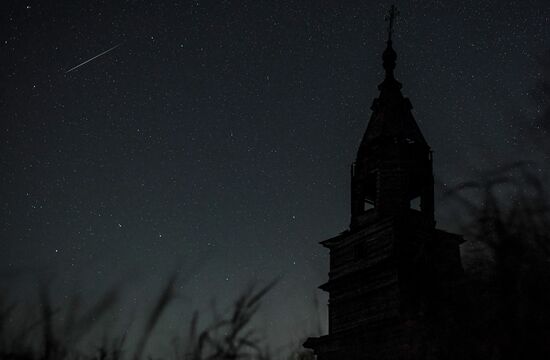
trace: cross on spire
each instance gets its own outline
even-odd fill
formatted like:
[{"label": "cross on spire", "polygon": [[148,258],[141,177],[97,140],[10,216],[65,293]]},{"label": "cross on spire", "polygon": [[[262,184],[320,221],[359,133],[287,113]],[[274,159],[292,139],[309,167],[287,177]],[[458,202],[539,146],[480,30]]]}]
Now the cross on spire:
[{"label": "cross on spire", "polygon": [[400,15],[400,14],[395,5],[392,5],[388,13],[385,18],[385,20],[389,22],[388,29],[388,41],[392,41],[393,29],[394,24],[396,17]]},{"label": "cross on spire", "polygon": [[392,38],[394,27],[395,20],[399,13],[395,5],[392,5],[389,10],[387,16],[386,14],[385,20],[389,22],[388,29],[388,37],[387,46],[382,56],[383,60],[383,65],[386,72],[386,77],[384,83],[380,86],[384,85],[384,88],[400,88],[400,84],[396,81],[394,77],[393,72],[396,66],[396,61],[397,55],[392,46]]}]

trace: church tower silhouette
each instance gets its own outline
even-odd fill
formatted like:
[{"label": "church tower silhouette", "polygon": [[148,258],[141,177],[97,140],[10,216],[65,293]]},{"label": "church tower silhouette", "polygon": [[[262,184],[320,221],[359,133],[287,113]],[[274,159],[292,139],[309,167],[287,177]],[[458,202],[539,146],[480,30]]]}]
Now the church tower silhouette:
[{"label": "church tower silhouette", "polygon": [[416,359],[447,358],[452,332],[454,296],[463,274],[459,246],[463,241],[461,236],[436,229],[434,217],[434,184],[432,166],[432,153],[411,112],[411,102],[401,94],[402,85],[394,77],[397,56],[392,43],[393,24],[397,10],[392,6],[388,17],[389,25],[387,46],[383,54],[385,78],[378,88],[381,94],[373,101],[371,117],[351,169],[351,221],[349,229],[337,236],[320,243],[330,250],[329,281],[319,287],[329,293],[328,318],[329,335],[308,339],[303,345],[313,350],[318,360],[347,359]]}]

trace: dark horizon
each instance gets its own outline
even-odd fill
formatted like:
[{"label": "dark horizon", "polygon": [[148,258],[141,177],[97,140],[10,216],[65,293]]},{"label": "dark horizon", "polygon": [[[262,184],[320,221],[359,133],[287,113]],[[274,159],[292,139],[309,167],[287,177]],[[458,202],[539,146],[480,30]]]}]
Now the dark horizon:
[{"label": "dark horizon", "polygon": [[[319,296],[322,323],[326,321],[325,298],[316,288],[326,280],[328,255],[317,243],[347,229],[350,220],[349,167],[354,158],[384,76],[381,57],[386,38],[384,15],[390,3],[355,1],[343,5],[326,2],[222,2],[218,4],[158,2],[154,5],[62,2],[51,5],[34,2],[9,1],[2,5],[2,52],[0,56],[2,145],[0,256],[2,283],[17,284],[19,296],[34,297],[38,276],[55,279],[53,289],[59,300],[76,289],[87,297],[96,297],[115,283],[123,282],[121,314],[130,314],[149,305],[175,268],[181,268],[181,303],[188,309],[207,309],[211,297],[229,305],[250,282],[282,278],[264,302],[261,320],[269,327],[273,344],[304,336],[315,325],[314,296]],[[536,127],[538,105],[532,94],[543,75],[542,60],[550,46],[550,7],[544,0],[499,4],[492,1],[397,3],[401,12],[392,41],[397,54],[396,78],[403,84],[402,93],[411,100],[415,118],[433,151],[436,182],[436,219],[441,226],[455,231],[459,225],[441,192],[487,171],[518,161],[533,161],[532,169],[545,173],[549,154],[535,139],[547,130]],[[163,318],[162,331],[177,330],[187,314],[171,313]]]}]

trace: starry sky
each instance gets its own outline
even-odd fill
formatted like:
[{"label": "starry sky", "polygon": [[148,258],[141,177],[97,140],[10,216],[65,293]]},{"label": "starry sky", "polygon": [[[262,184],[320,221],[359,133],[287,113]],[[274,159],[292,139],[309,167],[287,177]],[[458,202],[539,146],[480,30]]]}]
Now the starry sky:
[{"label": "starry sky", "polygon": [[[176,267],[182,274],[179,302],[185,306],[163,320],[167,331],[179,330],[190,309],[201,309],[213,298],[228,304],[251,281],[265,282],[280,276],[280,282],[265,300],[262,319],[278,344],[308,333],[317,321],[314,298],[319,296],[323,324],[326,298],[315,288],[327,279],[328,253],[317,243],[346,229],[349,221],[349,168],[371,112],[370,107],[383,76],[381,57],[386,37],[384,15],[391,3],[380,1],[34,1],[2,1],[0,44],[0,278],[30,294],[39,273],[54,278],[59,298],[77,290],[91,299],[114,284],[121,284],[125,299],[119,311],[140,311]],[[448,1],[396,1],[401,13],[394,35],[394,48],[398,53],[396,75],[414,106],[414,115],[434,153],[438,190],[465,181],[478,171],[501,166],[513,160],[533,160],[542,172],[549,157],[535,141],[526,141],[527,135],[538,132],[533,120],[538,108],[530,93],[541,76],[540,60],[550,46],[550,4],[547,0],[499,1],[480,0]],[[446,203],[436,196],[439,225],[452,229],[456,225],[446,213]],[[66,71],[117,45],[115,49],[71,71]]]}]

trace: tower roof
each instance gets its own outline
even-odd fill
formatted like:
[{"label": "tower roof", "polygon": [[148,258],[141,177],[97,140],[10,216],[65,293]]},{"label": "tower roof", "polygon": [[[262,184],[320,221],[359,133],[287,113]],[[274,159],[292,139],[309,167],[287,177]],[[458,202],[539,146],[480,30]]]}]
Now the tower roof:
[{"label": "tower roof", "polygon": [[374,100],[371,108],[373,112],[361,145],[361,147],[365,146],[369,143],[386,140],[410,143],[415,143],[429,147],[419,128],[411,112],[412,105],[409,99],[404,97],[401,92],[402,84],[394,78],[394,71],[396,64],[397,54],[393,48],[391,37],[387,42],[387,46],[383,54],[383,66],[385,70],[385,78],[382,83],[378,86],[380,93],[379,97]]},{"label": "tower roof", "polygon": [[380,94],[373,102],[371,117],[357,153],[357,157],[352,167],[351,199],[352,205],[350,229],[356,230],[369,223],[370,212],[378,216],[399,215],[404,214],[410,208],[413,200],[420,198],[420,210],[433,222],[433,180],[431,151],[412,114],[412,106],[410,101],[401,94],[402,84],[394,77],[397,55],[392,43],[393,24],[397,12],[393,5],[388,16],[389,24],[387,45],[382,57],[385,77],[378,87]]}]

